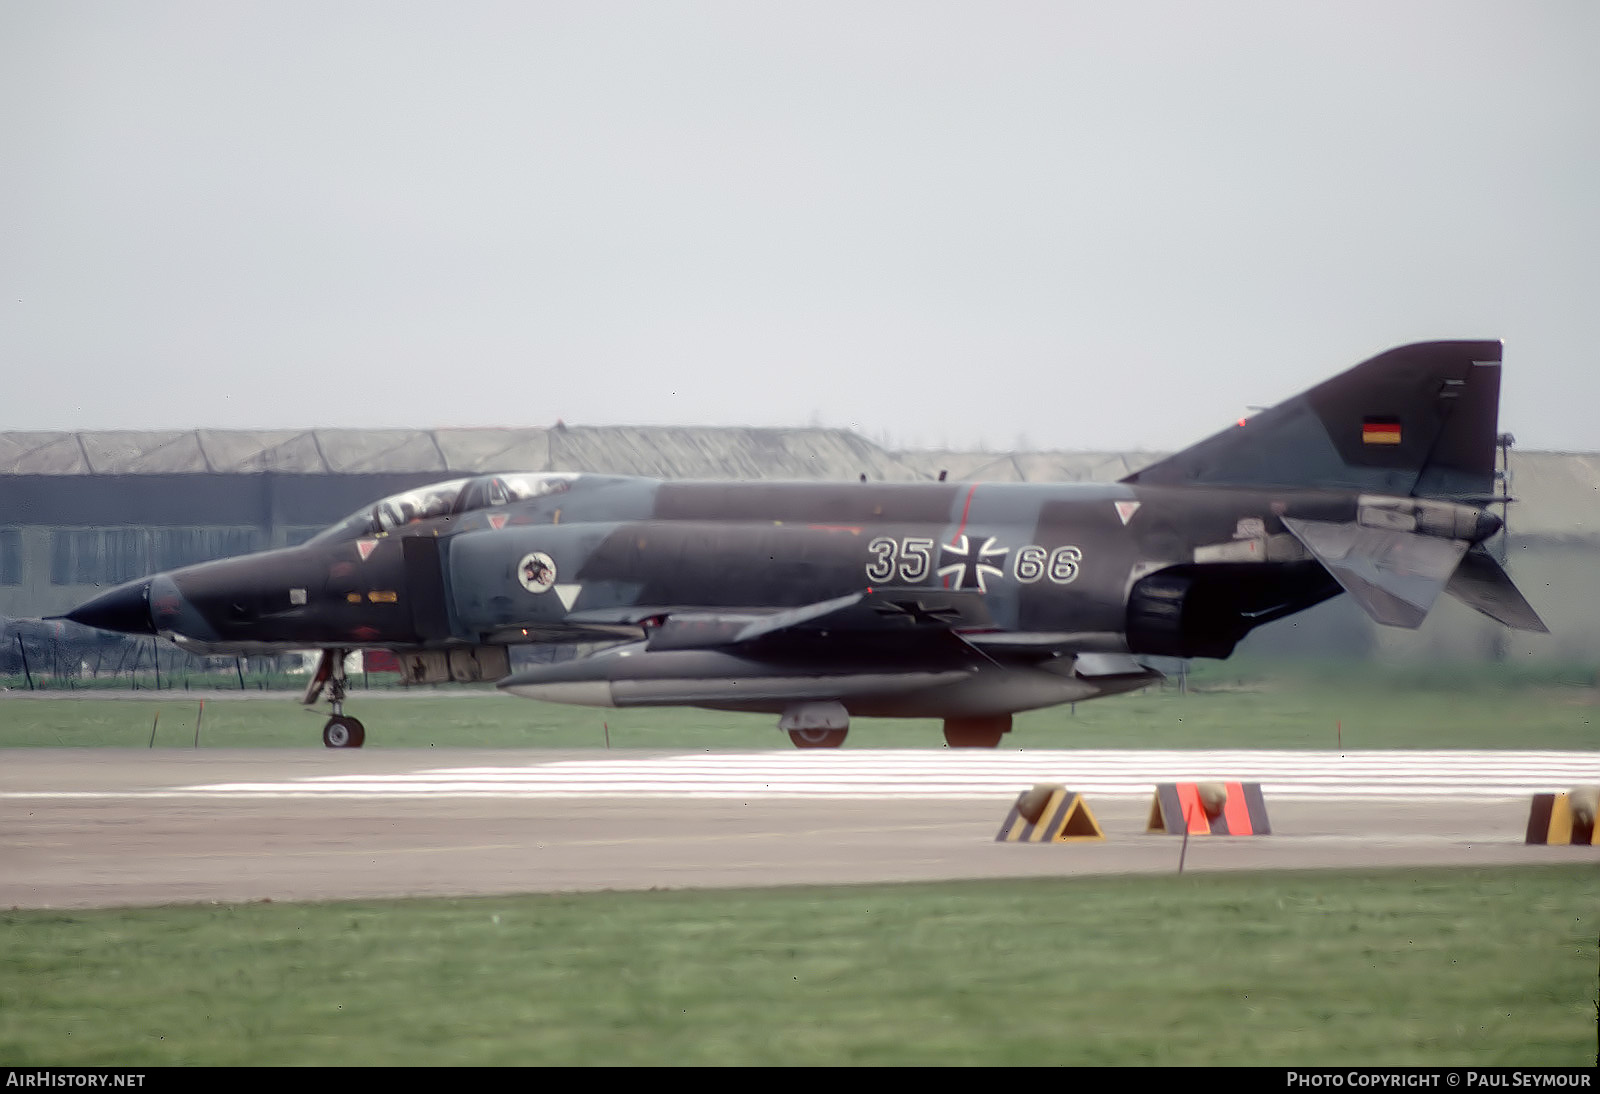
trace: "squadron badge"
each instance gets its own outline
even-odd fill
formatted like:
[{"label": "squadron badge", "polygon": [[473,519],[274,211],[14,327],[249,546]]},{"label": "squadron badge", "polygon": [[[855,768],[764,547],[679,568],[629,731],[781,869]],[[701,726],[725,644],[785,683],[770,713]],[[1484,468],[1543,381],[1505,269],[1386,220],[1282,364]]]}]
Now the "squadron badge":
[{"label": "squadron badge", "polygon": [[539,594],[545,592],[555,584],[557,571],[554,561],[549,555],[542,552],[533,552],[524,556],[518,564],[518,578],[525,589],[532,593]]}]

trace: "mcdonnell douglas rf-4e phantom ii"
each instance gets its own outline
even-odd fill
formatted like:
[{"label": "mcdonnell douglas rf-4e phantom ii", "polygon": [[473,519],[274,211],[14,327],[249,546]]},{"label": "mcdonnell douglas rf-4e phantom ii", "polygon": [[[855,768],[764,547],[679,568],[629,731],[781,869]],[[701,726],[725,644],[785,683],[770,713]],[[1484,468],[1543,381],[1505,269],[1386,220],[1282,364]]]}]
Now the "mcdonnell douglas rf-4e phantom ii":
[{"label": "mcdonnell douglas rf-4e phantom ii", "polygon": [[[1458,340],[1398,347],[1113,484],[676,482],[585,473],[499,474],[449,481],[379,501],[299,546],[189,566],[122,585],[75,609],[66,618],[108,630],[161,636],[196,652],[324,651],[306,703],[326,692],[333,708],[323,736],[330,748],[360,746],[365,728],[343,712],[345,653],[358,648],[394,650],[410,682],[494,680],[517,696],[600,707],[683,706],[774,714],[799,747],[839,746],[852,716],[941,718],[950,746],[997,746],[1016,712],[1137,689],[1158,677],[1140,657],[1226,658],[1249,630],[1346,592],[1379,624],[1416,628],[1443,591],[1513,629],[1546,629],[1483,543],[1502,526],[1492,512],[1501,344]],[[510,671],[513,644],[618,642],[584,658]]]}]

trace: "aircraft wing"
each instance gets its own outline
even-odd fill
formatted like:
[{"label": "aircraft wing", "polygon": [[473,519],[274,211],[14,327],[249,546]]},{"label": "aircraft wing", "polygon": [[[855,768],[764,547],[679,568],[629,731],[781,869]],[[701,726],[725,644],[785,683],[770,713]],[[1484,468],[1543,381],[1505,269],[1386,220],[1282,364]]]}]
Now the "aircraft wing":
[{"label": "aircraft wing", "polygon": [[1080,675],[1127,675],[1147,672],[1149,668],[1128,655],[1124,636],[1113,632],[1015,632],[996,629],[983,594],[975,590],[954,590],[920,587],[875,589],[789,609],[731,609],[720,611],[663,606],[637,606],[572,613],[568,621],[592,626],[643,625],[657,619],[647,630],[649,651],[708,649],[812,640],[831,635],[841,639],[892,640],[897,636],[919,643],[953,640],[986,659],[1041,660],[1063,655],[1076,656]]},{"label": "aircraft wing", "polygon": [[991,629],[995,626],[981,592],[920,587],[875,588],[820,602],[785,609],[736,609],[717,610],[639,606],[574,613],[569,622],[604,624],[661,622],[648,627],[648,648],[653,651],[720,648],[753,644],[762,640],[823,637],[824,633],[861,636],[903,634],[933,635],[941,633]]}]

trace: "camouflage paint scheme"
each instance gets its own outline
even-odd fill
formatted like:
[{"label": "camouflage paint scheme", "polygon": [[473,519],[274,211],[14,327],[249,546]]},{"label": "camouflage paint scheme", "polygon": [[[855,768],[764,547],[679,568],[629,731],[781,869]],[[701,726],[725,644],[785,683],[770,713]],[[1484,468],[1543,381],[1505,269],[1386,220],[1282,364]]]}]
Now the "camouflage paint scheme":
[{"label": "camouflage paint scheme", "polygon": [[[414,681],[498,679],[502,688],[528,697],[599,706],[683,705],[775,713],[800,746],[837,746],[852,716],[942,717],[950,744],[996,745],[1015,712],[1139,688],[1158,676],[1141,657],[1226,657],[1249,629],[1349,591],[1379,623],[1415,628],[1443,590],[1510,626],[1543,631],[1543,624],[1481,544],[1500,528],[1493,504],[1500,343],[1440,342],[1396,348],[1115,484],[673,482],[591,474],[503,474],[456,480],[378,501],[303,545],[159,573],[110,591],[67,616],[92,627],[160,635],[202,653],[318,648],[328,651],[306,701],[328,688],[335,709],[323,736],[330,746],[360,745],[365,727],[342,714],[344,651],[393,649]],[[620,642],[584,659],[510,672],[505,648],[526,642]]]}]

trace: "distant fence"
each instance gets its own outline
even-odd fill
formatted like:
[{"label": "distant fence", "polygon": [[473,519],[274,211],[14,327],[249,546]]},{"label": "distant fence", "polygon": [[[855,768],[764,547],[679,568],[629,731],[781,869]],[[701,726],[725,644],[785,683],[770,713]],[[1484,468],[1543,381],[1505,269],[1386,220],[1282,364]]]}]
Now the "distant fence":
[{"label": "distant fence", "polygon": [[[157,638],[114,635],[59,621],[9,621],[0,621],[0,688],[12,690],[262,690],[303,688],[316,663],[317,652],[233,657],[195,655]],[[357,650],[346,667],[355,688],[384,688],[402,685],[395,659],[376,652],[368,656]],[[598,648],[592,644],[550,644],[512,648],[512,665],[566,661]]]}]

